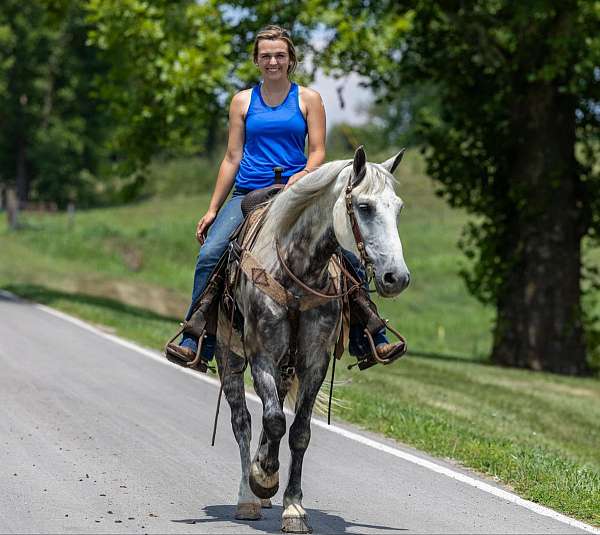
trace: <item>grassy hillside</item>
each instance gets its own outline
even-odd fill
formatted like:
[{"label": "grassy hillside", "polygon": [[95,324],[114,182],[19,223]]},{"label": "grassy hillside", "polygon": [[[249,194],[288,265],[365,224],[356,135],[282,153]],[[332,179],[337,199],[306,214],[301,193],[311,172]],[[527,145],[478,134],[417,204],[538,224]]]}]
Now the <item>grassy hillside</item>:
[{"label": "grassy hillside", "polygon": [[[340,378],[351,382],[336,391],[343,404],[335,415],[441,456],[451,458],[511,485],[519,494],[600,526],[600,382],[595,379],[576,379],[487,366],[484,361],[489,350],[493,311],[470,298],[456,273],[464,260],[455,245],[467,216],[449,209],[433,193],[433,185],[423,173],[420,158],[410,153],[398,172],[400,194],[407,203],[400,222],[400,231],[413,280],[409,289],[397,299],[381,302],[381,309],[408,339],[412,354],[389,367],[360,372],[339,366]],[[14,234],[0,224],[0,287],[64,310],[150,347],[160,349],[186,310],[197,248],[194,238],[195,224],[208,203],[207,193],[185,194],[185,180],[199,179],[190,191],[205,192],[207,167],[182,162],[155,168],[150,189],[160,195],[136,205],[77,213],[72,221],[64,214],[23,216],[24,229]],[[172,196],[174,183],[180,194]]]},{"label": "grassy hillside", "polygon": [[[0,276],[3,283],[25,283],[86,294],[117,298],[124,302],[176,317],[184,313],[188,303],[197,248],[194,236],[195,225],[208,203],[208,194],[189,195],[183,193],[167,198],[161,196],[135,205],[77,213],[71,223],[66,214],[50,215],[25,214],[22,218],[25,228],[16,234],[7,233],[3,220],[0,227],[3,255],[20,262],[2,262]],[[455,244],[466,218],[461,212],[451,210],[434,195],[432,182],[422,174],[420,159],[414,154],[402,164],[398,176],[400,181],[399,192],[406,204],[400,222],[400,231],[412,279],[410,289],[399,298],[382,302],[382,310],[408,338],[413,349],[418,351],[450,354],[469,359],[484,359],[489,349],[493,311],[483,307],[468,295],[456,273],[462,261]],[[162,188],[172,193],[181,190],[179,175],[194,177],[193,167],[173,163],[165,166],[162,182],[155,174],[153,184],[163,182]],[[206,166],[199,164],[198,182],[205,182]]]}]

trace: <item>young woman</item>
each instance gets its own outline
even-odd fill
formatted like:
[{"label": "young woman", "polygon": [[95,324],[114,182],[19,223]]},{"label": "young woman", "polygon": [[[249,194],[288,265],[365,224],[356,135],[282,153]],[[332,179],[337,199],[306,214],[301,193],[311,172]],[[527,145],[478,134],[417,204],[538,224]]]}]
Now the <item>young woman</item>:
[{"label": "young woman", "polygon": [[[226,153],[220,168],[207,213],[197,223],[196,237],[202,246],[197,259],[192,296],[192,305],[205,289],[210,275],[228,245],[228,238],[242,221],[241,202],[245,194],[253,190],[270,186],[274,181],[273,167],[283,167],[282,177],[288,187],[325,162],[325,112],[322,100],[318,92],[291,82],[291,77],[297,65],[296,50],[288,32],[277,26],[267,26],[256,35],[253,51],[253,59],[261,74],[262,81],[254,87],[237,93],[231,101],[229,113],[229,135]],[[191,361],[197,352],[198,340],[190,334],[184,334],[180,344],[169,344],[166,351]],[[209,360],[213,357],[215,342],[214,337],[205,337],[201,351],[204,359]],[[362,333],[358,332],[350,351],[355,355],[367,351],[368,345],[361,346]],[[374,338],[379,350],[389,346],[383,332]],[[307,157],[305,153],[305,142],[308,137]],[[352,258],[353,263],[359,267],[358,259]],[[190,306],[186,319],[190,318],[192,310]],[[232,188],[232,197],[225,202]]]}]

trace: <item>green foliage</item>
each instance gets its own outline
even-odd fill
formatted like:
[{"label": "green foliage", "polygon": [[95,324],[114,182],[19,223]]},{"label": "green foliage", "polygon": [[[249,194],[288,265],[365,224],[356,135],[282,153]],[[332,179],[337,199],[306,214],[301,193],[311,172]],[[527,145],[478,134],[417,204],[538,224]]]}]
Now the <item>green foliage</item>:
[{"label": "green foliage", "polygon": [[0,181],[16,183],[21,200],[53,200],[64,206],[68,200],[78,200],[84,204],[93,194],[93,179],[101,153],[99,143],[106,129],[105,118],[89,97],[91,87],[89,78],[105,69],[93,50],[85,45],[86,31],[82,13],[77,2],[66,0],[35,0],[25,3],[12,0],[7,0],[0,5],[0,117],[2,127],[0,134]]},{"label": "green foliage", "polygon": [[[386,126],[402,124],[395,96],[408,88],[433,88],[436,104],[414,115],[418,138],[423,141],[429,173],[439,184],[439,192],[453,207],[462,207],[477,216],[464,230],[461,244],[472,265],[462,272],[471,291],[484,302],[495,304],[509,315],[519,307],[513,297],[526,292],[519,278],[527,265],[533,273],[543,246],[552,247],[551,231],[565,243],[576,243],[586,234],[596,240],[600,229],[600,171],[597,166],[597,137],[600,124],[600,10],[597,3],[584,0],[522,2],[475,0],[465,2],[422,0],[415,2],[385,0],[368,4],[358,0],[313,0],[311,14],[329,28],[329,41],[318,59],[335,72],[357,72],[367,78],[384,106],[390,106],[381,119]],[[579,304],[576,299],[568,304],[570,322],[577,325]],[[544,269],[550,272],[558,248],[548,255]],[[568,280],[578,277],[577,261],[573,260]],[[544,282],[539,278],[533,284],[541,288]],[[562,300],[558,292],[551,299]]]},{"label": "green foliage", "polygon": [[[233,2],[184,0],[179,2],[164,0],[87,0],[85,4],[89,28],[88,43],[102,49],[102,56],[110,65],[108,76],[95,77],[97,96],[108,106],[117,127],[109,143],[119,164],[119,172],[128,174],[145,167],[156,154],[167,152],[176,156],[212,153],[221,140],[227,117],[226,111],[229,98],[236,91],[258,82],[258,72],[251,55],[253,39],[258,30],[268,24],[278,23],[292,30],[301,58],[311,51],[309,32],[314,25],[303,13],[303,2],[252,2],[244,0]],[[312,75],[302,63],[295,80],[306,82]]]},{"label": "green foliage", "polygon": [[[334,32],[320,59],[331,69],[343,72],[355,71],[366,77],[387,107],[406,86],[418,91],[420,83],[435,89],[430,98],[437,96],[439,113],[428,112],[416,116],[419,134],[428,147],[429,173],[442,184],[441,193],[452,205],[462,207],[484,218],[466,230],[464,248],[477,262],[469,285],[484,300],[493,301],[511,265],[499,265],[506,231],[505,221],[514,204],[522,202],[524,194],[517,180],[511,180],[511,156],[519,139],[515,119],[525,86],[547,82],[559,83],[559,92],[572,94],[577,100],[577,140],[587,157],[580,162],[579,175],[590,195],[582,199],[582,223],[588,232],[597,232],[600,227],[599,173],[592,166],[599,120],[600,81],[596,72],[600,61],[600,12],[596,2],[578,1],[565,2],[559,11],[554,2],[538,1],[526,3],[475,1],[464,4],[431,0],[414,3],[383,1],[364,9],[363,2],[351,0],[314,1],[314,16],[322,19]],[[383,119],[387,126],[401,123],[401,118],[389,115]],[[398,106],[391,106],[391,114],[397,114]]]},{"label": "green foliage", "polygon": [[110,67],[108,76],[95,78],[99,98],[106,102],[118,127],[110,145],[125,165],[120,168],[132,173],[163,148],[176,148],[187,151],[206,145],[218,126],[227,93],[231,91],[229,76],[231,69],[231,36],[215,3],[187,1],[182,2],[127,0],[89,0],[86,4],[88,22],[92,27],[89,33],[88,43],[98,46]]}]

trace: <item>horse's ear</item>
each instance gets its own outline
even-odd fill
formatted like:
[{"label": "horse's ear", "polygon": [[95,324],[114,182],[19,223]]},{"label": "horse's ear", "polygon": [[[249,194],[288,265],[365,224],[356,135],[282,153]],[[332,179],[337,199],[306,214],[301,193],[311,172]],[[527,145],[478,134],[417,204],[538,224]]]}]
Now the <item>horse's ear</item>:
[{"label": "horse's ear", "polygon": [[366,172],[366,154],[362,145],[356,149],[354,156],[353,163],[354,178],[353,186],[357,186],[364,177]]},{"label": "horse's ear", "polygon": [[406,148],[402,148],[400,152],[391,158],[387,160],[381,164],[387,171],[393,174],[396,169],[400,163],[404,155]]}]

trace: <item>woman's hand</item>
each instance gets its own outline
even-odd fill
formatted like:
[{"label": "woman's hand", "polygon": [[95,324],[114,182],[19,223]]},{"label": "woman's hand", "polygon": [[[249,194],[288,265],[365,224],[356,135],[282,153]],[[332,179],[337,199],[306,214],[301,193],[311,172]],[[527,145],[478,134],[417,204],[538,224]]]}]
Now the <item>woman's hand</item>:
[{"label": "woman's hand", "polygon": [[208,229],[213,222],[216,217],[217,213],[216,211],[209,210],[199,221],[197,225],[196,234],[196,238],[201,245],[203,245]]},{"label": "woman's hand", "polygon": [[296,182],[300,179],[308,174],[306,170],[301,170],[293,175],[289,177],[289,178],[284,188],[284,190],[289,188],[292,184]]}]

